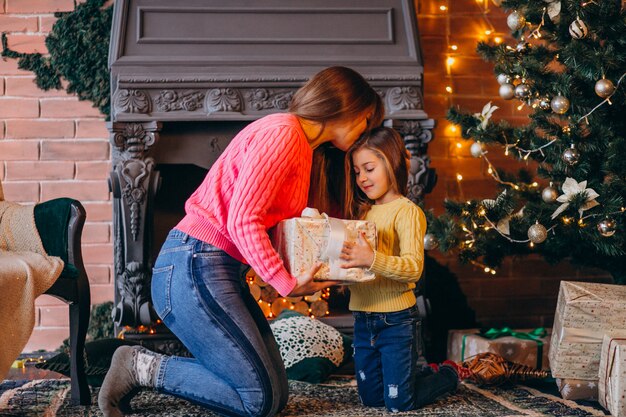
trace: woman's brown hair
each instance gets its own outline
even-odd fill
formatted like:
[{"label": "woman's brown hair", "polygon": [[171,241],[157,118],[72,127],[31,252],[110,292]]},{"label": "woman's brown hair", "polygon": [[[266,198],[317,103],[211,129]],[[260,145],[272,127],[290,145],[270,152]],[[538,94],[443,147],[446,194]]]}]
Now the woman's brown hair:
[{"label": "woman's brown hair", "polygon": [[372,151],[380,158],[383,163],[390,181],[390,185],[399,193],[406,196],[408,192],[409,154],[399,133],[393,129],[385,127],[379,127],[363,134],[352,146],[347,153],[345,163],[345,171],[346,183],[344,217],[348,219],[362,219],[373,203],[358,186],[354,169],[353,158],[354,153],[361,149],[368,149]]},{"label": "woman's brown hair", "polygon": [[[290,104],[289,112],[301,118],[322,124],[322,133],[327,122],[348,120],[360,117],[365,114],[369,114],[367,130],[381,125],[384,117],[384,106],[379,95],[360,74],[349,68],[337,66],[327,68],[318,73],[296,92]],[[309,205],[329,214],[338,215],[343,211],[342,197],[344,193],[344,186],[345,182],[343,168],[345,153],[327,143],[315,149],[311,174],[311,185],[309,195]]]}]

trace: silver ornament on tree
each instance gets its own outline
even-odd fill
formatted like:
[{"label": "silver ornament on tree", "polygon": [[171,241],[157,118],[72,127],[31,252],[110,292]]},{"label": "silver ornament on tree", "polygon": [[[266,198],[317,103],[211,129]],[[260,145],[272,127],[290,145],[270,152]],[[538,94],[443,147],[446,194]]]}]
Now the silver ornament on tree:
[{"label": "silver ornament on tree", "polygon": [[484,148],[482,143],[480,142],[474,142],[470,147],[470,153],[473,157],[478,158],[482,157],[484,153]]},{"label": "silver ornament on tree", "polygon": [[432,250],[436,249],[439,245],[438,238],[437,240],[436,236],[430,233],[426,233],[424,236],[424,249],[427,250]]},{"label": "silver ornament on tree", "polygon": [[569,148],[564,151],[562,155],[562,160],[567,164],[570,166],[577,164],[580,158],[580,154],[578,150],[576,149],[574,144],[571,144]]},{"label": "silver ornament on tree", "polygon": [[602,98],[606,98],[612,95],[615,91],[615,87],[611,80],[603,78],[596,82],[594,89],[595,89],[596,94]]},{"label": "silver ornament on tree", "polygon": [[542,225],[538,222],[537,222],[528,229],[528,237],[533,244],[539,244],[545,241],[547,237],[547,229]]},{"label": "silver ornament on tree", "polygon": [[505,83],[507,84],[502,84],[499,89],[499,94],[503,99],[508,100],[512,99],[515,95],[515,87],[514,85],[510,83]]},{"label": "silver ornament on tree", "polygon": [[550,105],[551,109],[556,113],[559,114],[563,114],[567,112],[569,108],[570,104],[569,100],[565,97],[561,95],[557,95],[551,100]]},{"label": "silver ornament on tree", "polygon": [[523,28],[526,22],[525,16],[516,10],[511,13],[507,18],[507,24],[509,28],[513,31],[519,30],[519,29]]},{"label": "silver ornament on tree", "polygon": [[511,83],[511,77],[506,74],[502,73],[497,76],[497,82],[501,85],[509,83]]},{"label": "silver ornament on tree", "polygon": [[569,32],[571,36],[575,39],[581,39],[586,37],[588,33],[588,28],[585,22],[578,17],[569,25]]},{"label": "silver ornament on tree", "polygon": [[543,110],[549,110],[551,107],[551,101],[549,97],[545,96],[539,98],[538,103],[539,108]]},{"label": "silver ornament on tree", "polygon": [[601,236],[606,237],[610,237],[614,235],[616,231],[617,226],[616,221],[612,218],[607,216],[597,224],[597,229]]},{"label": "silver ornament on tree", "polygon": [[546,203],[552,203],[556,201],[558,197],[558,192],[551,184],[550,186],[543,188],[541,196],[542,196],[542,200]]},{"label": "silver ornament on tree", "polygon": [[527,53],[531,45],[523,40],[516,45],[516,48],[515,48],[518,53]]},{"label": "silver ornament on tree", "polygon": [[523,82],[519,84],[515,87],[514,92],[514,96],[519,99],[522,100],[528,98],[531,94],[531,89],[529,85],[524,82],[526,81],[521,81]]}]

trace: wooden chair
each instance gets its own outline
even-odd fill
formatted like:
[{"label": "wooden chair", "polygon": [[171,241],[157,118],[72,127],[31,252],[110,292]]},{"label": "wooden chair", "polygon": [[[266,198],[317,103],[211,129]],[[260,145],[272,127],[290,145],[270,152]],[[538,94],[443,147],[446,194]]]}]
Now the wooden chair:
[{"label": "wooden chair", "polygon": [[84,355],[84,346],[88,325],[91,300],[89,283],[82,259],[81,238],[86,215],[85,209],[79,201],[67,198],[60,198],[37,204],[34,209],[35,223],[42,240],[43,245],[48,255],[60,257],[66,263],[59,278],[46,293],[60,299],[69,304],[70,336],[70,358],[71,400],[72,404],[91,405],[91,396],[85,372]]}]

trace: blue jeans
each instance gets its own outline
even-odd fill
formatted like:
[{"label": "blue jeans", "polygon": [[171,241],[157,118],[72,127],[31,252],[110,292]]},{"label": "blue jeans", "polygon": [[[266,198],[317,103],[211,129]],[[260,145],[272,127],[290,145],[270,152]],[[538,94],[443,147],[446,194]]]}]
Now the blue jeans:
[{"label": "blue jeans", "polygon": [[287,377],[277,344],[267,321],[257,303],[250,294],[245,278],[245,266],[220,249],[177,230],[171,230],[155,263],[152,281],[152,297],[155,309],[165,324],[182,342],[195,358],[165,356],[158,371],[156,387],[159,391],[181,397],[224,415],[233,416],[272,416],[285,406],[288,396]]},{"label": "blue jeans", "polygon": [[365,406],[380,407],[384,406],[392,412],[406,411],[416,409],[434,401],[438,396],[455,390],[458,385],[456,371],[443,365],[439,372],[426,375],[418,373],[417,367],[418,355],[417,351],[419,318],[417,308],[412,307],[398,312],[382,313],[353,312],[355,320],[354,343],[353,341],[355,367],[358,390],[361,401]]}]

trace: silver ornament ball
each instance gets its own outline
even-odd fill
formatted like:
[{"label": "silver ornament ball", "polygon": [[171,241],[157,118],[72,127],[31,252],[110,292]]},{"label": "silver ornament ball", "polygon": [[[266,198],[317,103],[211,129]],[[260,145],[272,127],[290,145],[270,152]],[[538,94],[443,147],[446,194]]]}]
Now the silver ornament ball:
[{"label": "silver ornament ball", "polygon": [[572,147],[565,150],[562,155],[562,160],[567,164],[570,166],[577,164],[580,158],[580,154],[578,150],[572,145]]},{"label": "silver ornament ball", "polygon": [[497,82],[501,85],[506,84],[511,82],[511,77],[510,77],[506,74],[502,73],[497,76]]},{"label": "silver ornament ball", "polygon": [[515,87],[514,93],[515,97],[521,100],[527,98],[531,93],[531,89],[529,85],[524,83],[521,83]]},{"label": "silver ornament ball", "polygon": [[550,105],[553,111],[558,114],[563,114],[567,112],[569,108],[570,104],[569,100],[565,97],[561,95],[557,95],[551,100]]},{"label": "silver ornament ball", "polygon": [[512,99],[515,95],[515,87],[513,84],[507,83],[506,84],[502,84],[499,89],[499,94],[503,99],[508,100]]},{"label": "silver ornament ball", "polygon": [[437,239],[433,234],[429,233],[428,233],[424,235],[424,249],[427,250],[432,250],[436,249],[439,245],[439,243]]},{"label": "silver ornament ball", "polygon": [[581,39],[586,37],[588,33],[588,28],[584,21],[578,18],[570,24],[569,28],[569,32],[571,36],[575,39]]},{"label": "silver ornament ball", "polygon": [[484,153],[484,149],[482,143],[478,142],[474,142],[471,146],[470,149],[470,153],[473,157],[478,158],[482,157]]},{"label": "silver ornament ball", "polygon": [[551,203],[555,202],[558,197],[558,192],[554,187],[548,186],[542,190],[542,200],[546,203]]},{"label": "silver ornament ball", "polygon": [[539,99],[538,104],[541,110],[549,110],[551,107],[551,101],[549,97],[545,96]]},{"label": "silver ornament ball", "polygon": [[617,228],[616,222],[612,217],[607,217],[601,221],[597,225],[597,229],[601,236],[606,237],[610,237],[614,235],[616,231],[616,226]]},{"label": "silver ornament ball", "polygon": [[513,31],[519,30],[519,29],[523,28],[526,22],[525,18],[521,13],[517,11],[513,11],[507,18],[507,24],[509,28]]},{"label": "silver ornament ball", "polygon": [[595,89],[596,94],[602,98],[606,98],[610,96],[615,91],[615,87],[611,80],[603,78],[596,82],[594,89]]},{"label": "silver ornament ball", "polygon": [[542,225],[538,223],[532,225],[528,230],[528,237],[530,241],[536,244],[542,243],[546,240],[547,236],[547,229]]}]

